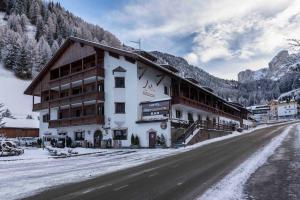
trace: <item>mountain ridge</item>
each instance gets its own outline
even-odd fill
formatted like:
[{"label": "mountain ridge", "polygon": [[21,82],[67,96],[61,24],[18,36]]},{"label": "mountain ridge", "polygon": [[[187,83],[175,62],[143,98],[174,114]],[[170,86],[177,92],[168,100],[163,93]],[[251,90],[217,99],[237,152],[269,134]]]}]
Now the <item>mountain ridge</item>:
[{"label": "mountain ridge", "polygon": [[[132,47],[122,46],[120,40],[110,32],[104,30],[99,26],[88,23],[65,9],[56,3],[44,3],[40,0],[12,0],[3,2],[9,2],[9,6],[4,7],[0,3],[0,10],[5,10],[6,13],[3,19],[7,21],[0,21],[0,48],[1,52],[0,57],[2,61],[6,61],[6,68],[14,72],[19,77],[24,74],[18,74],[25,70],[29,75],[24,77],[31,79],[33,71],[41,71],[39,70],[68,36],[75,36],[92,41],[130,50],[134,50]],[[300,77],[298,73],[287,73],[292,66],[298,65],[300,60],[298,54],[290,54],[284,49],[271,60],[268,67],[256,71],[246,70],[239,73],[238,81],[219,78],[214,76],[197,66],[191,65],[184,58],[166,53],[155,51],[149,52],[157,57],[160,64],[168,63],[177,69],[182,77],[188,78],[192,78],[198,81],[200,85],[211,88],[215,93],[225,99],[238,102],[244,105],[260,104],[275,98],[278,98],[280,94],[300,87]],[[21,53],[12,51],[12,49],[23,49],[27,51],[29,60],[25,63],[28,68],[20,68],[21,63],[13,61],[24,57]],[[33,45],[27,44],[28,37],[23,32],[29,24],[36,30],[32,35],[39,40],[32,39]],[[51,34],[41,31],[45,29],[50,30]],[[24,22],[26,26],[23,29]]]}]

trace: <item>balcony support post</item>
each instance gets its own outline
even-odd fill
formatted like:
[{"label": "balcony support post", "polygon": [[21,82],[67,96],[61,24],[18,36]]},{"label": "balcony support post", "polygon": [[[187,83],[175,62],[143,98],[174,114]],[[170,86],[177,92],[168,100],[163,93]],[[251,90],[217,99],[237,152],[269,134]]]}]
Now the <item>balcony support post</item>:
[{"label": "balcony support post", "polygon": [[73,105],[69,104],[69,120],[70,118],[69,123],[70,127],[72,124],[71,120],[72,118],[71,114],[72,114],[71,110],[72,112],[72,106]]},{"label": "balcony support post", "polygon": [[59,85],[59,98],[61,98],[61,85]]},{"label": "balcony support post", "polygon": [[85,108],[84,103],[83,101],[82,104],[81,108],[82,112],[81,115],[84,116],[84,106]]},{"label": "balcony support post", "polygon": [[81,62],[81,70],[85,69],[84,68],[84,59],[82,57]]},{"label": "balcony support post", "polygon": [[83,91],[81,91],[83,95],[84,91],[84,78],[82,74],[82,81],[81,79],[82,85],[81,90]]},{"label": "balcony support post", "polygon": [[178,83],[179,87],[178,88],[180,89],[178,90],[179,92],[179,94],[177,95],[181,96],[181,80],[179,80],[179,85]]}]

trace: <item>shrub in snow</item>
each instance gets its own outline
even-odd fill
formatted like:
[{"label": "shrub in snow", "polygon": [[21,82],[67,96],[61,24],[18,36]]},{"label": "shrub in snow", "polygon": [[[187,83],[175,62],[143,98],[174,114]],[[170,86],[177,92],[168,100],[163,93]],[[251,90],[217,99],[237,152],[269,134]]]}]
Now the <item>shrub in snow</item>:
[{"label": "shrub in snow", "polygon": [[139,137],[137,135],[135,138],[135,142],[138,147],[140,144]]},{"label": "shrub in snow", "polygon": [[135,138],[133,134],[131,136],[131,145],[134,145],[135,143]]}]

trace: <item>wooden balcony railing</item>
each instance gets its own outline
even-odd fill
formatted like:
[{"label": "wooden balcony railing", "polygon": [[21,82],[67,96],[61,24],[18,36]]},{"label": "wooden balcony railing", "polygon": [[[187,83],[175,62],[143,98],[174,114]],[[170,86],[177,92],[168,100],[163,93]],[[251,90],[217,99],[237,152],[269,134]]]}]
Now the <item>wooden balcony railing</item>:
[{"label": "wooden balcony railing", "polygon": [[49,128],[56,128],[60,127],[77,126],[83,125],[100,124],[104,124],[104,116],[92,115],[91,116],[87,116],[75,117],[61,119],[55,120],[50,120],[49,123]]},{"label": "wooden balcony railing", "polygon": [[240,117],[226,112],[221,110],[217,108],[215,108],[200,102],[195,100],[193,100],[183,96],[177,96],[172,98],[172,104],[183,104],[192,107],[196,108],[209,112],[213,113],[226,117],[236,120],[240,120]]},{"label": "wooden balcony railing", "polygon": [[96,76],[104,77],[104,68],[100,67],[91,67],[93,68],[88,68],[84,70],[77,72],[72,73],[68,75],[55,79],[49,81],[49,84],[51,88],[56,87],[60,85],[68,84],[68,83],[84,79],[91,77]]},{"label": "wooden balcony railing", "polygon": [[104,101],[104,92],[94,91],[91,92],[78,94],[61,98],[54,99],[49,101],[38,103],[33,105],[33,111],[36,111],[45,109],[53,107],[63,106],[66,105],[78,103],[95,100],[99,100]]}]

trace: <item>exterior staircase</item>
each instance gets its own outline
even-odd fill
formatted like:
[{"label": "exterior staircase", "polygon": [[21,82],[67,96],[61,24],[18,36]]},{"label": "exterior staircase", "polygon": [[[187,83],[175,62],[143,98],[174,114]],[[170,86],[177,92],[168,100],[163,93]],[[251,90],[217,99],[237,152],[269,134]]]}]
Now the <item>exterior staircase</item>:
[{"label": "exterior staircase", "polygon": [[177,138],[173,142],[173,146],[176,147],[180,147],[197,143],[201,141],[209,139],[226,135],[232,133],[235,129],[235,127],[230,125],[216,124],[217,123],[214,124],[208,121],[203,121],[197,120],[188,126],[185,130],[180,133],[182,134],[177,134],[175,138]]},{"label": "exterior staircase", "polygon": [[176,142],[174,144],[175,147],[179,147],[184,146],[190,141],[194,134],[198,134],[198,133],[200,130],[200,123],[201,125],[200,121],[196,120],[198,121],[196,121],[189,125],[187,129],[184,130],[180,136],[176,138]]}]

